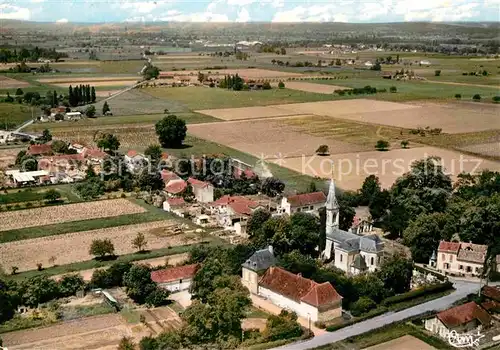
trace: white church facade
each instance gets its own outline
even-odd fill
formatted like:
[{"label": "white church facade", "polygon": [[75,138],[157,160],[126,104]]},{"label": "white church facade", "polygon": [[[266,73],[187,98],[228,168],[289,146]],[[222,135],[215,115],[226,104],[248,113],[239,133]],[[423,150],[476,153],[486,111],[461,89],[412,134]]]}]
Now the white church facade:
[{"label": "white church facade", "polygon": [[369,271],[372,272],[378,269],[382,262],[384,245],[379,236],[375,235],[360,236],[354,233],[339,229],[339,216],[340,212],[335,190],[335,183],[333,178],[330,183],[329,190],[326,202],[326,242],[324,254],[325,259],[333,261],[334,266],[350,274],[357,274]]}]

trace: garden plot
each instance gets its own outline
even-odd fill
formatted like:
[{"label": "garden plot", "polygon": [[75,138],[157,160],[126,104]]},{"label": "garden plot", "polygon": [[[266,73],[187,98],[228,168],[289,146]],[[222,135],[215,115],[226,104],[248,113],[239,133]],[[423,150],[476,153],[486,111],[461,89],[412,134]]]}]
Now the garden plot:
[{"label": "garden plot", "polygon": [[382,188],[389,188],[397,178],[409,170],[411,164],[415,161],[432,156],[440,157],[447,173],[451,175],[454,180],[460,172],[477,173],[485,169],[500,171],[500,163],[462,154],[458,152],[431,147],[419,147],[410,149],[397,149],[384,152],[375,151],[356,153],[336,154],[326,157],[317,156],[276,159],[272,161],[282,166],[296,171],[306,175],[327,178],[331,176],[332,163],[334,167],[334,176],[340,187],[345,190],[356,190],[361,187],[365,178],[373,174],[379,177]]},{"label": "garden plot", "polygon": [[352,144],[323,137],[314,136],[300,131],[299,128],[284,124],[277,120],[254,120],[252,121],[239,121],[219,123],[206,123],[202,125],[189,125],[188,130],[189,134],[221,144],[225,145],[230,147],[255,156],[274,159],[279,158],[305,156],[309,156],[313,155],[318,147],[324,144],[329,146],[330,152],[335,153],[357,152],[367,150],[373,148],[366,146]]},{"label": "garden plot", "polygon": [[[291,81],[287,81],[284,86],[288,89],[324,94],[333,94],[335,90],[342,90],[347,88],[345,87],[330,85],[318,84],[306,82]],[[271,84],[276,87],[278,86],[278,83]]]},{"label": "garden plot", "polygon": [[0,89],[6,89],[21,88],[31,86],[28,82],[20,80],[18,80],[4,76],[0,76]]},{"label": "garden plot", "polygon": [[30,227],[41,226],[73,221],[77,221],[140,213],[146,212],[146,209],[126,199],[115,199],[111,200],[105,200],[47,207],[12,211],[8,212],[0,212],[0,223],[1,221],[0,231],[5,231]]},{"label": "garden plot", "polygon": [[408,350],[433,350],[437,349],[421,340],[410,335],[406,335],[387,342],[366,348],[363,350],[403,350],[401,349]]},{"label": "garden plot", "polygon": [[277,117],[284,116],[296,115],[297,114],[288,110],[273,106],[257,106],[255,107],[231,108],[217,109],[199,110],[195,112],[207,115],[217,118],[230,121],[235,120],[249,119],[262,118]]},{"label": "garden plot", "polygon": [[495,157],[500,158],[500,130],[499,133],[499,141],[490,143],[478,144],[459,148],[462,150],[476,154],[478,154],[491,157]]},{"label": "garden plot", "polygon": [[81,261],[92,260],[93,256],[89,255],[88,251],[93,239],[110,239],[115,247],[115,254],[120,255],[132,253],[138,250],[132,246],[131,242],[141,231],[145,236],[147,243],[146,249],[151,250],[196,243],[201,240],[200,236],[194,233],[175,234],[174,229],[178,224],[173,220],[162,220],[153,222],[93,230],[25,240],[0,244],[0,263],[5,271],[9,271],[12,266],[16,266],[22,271],[35,269],[37,263],[42,263],[45,268],[55,265],[63,265]]}]

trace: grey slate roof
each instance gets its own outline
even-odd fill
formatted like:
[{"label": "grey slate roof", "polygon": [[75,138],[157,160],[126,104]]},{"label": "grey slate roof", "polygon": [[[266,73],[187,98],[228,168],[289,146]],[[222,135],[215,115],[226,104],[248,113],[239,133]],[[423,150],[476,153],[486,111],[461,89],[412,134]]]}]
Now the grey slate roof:
[{"label": "grey slate roof", "polygon": [[255,252],[247,261],[242,264],[242,267],[255,271],[260,271],[268,269],[271,266],[275,265],[276,259],[273,253],[267,248],[266,249],[262,249]]},{"label": "grey slate roof", "polygon": [[333,234],[328,234],[327,237],[338,243],[346,241],[352,239],[359,239],[360,236],[357,235],[353,233],[338,229],[334,229],[332,233]]},{"label": "grey slate roof", "polygon": [[351,266],[361,271],[363,271],[367,269],[367,265],[365,260],[363,256],[359,254],[357,254],[354,259],[353,264],[352,262]]},{"label": "grey slate roof", "polygon": [[383,250],[383,243],[379,237],[380,236],[374,235],[369,235],[367,236],[362,236],[360,239],[360,250],[364,251],[365,252],[372,252],[374,253]]},{"label": "grey slate roof", "polygon": [[360,247],[359,245],[360,241],[359,238],[354,238],[342,242],[338,245],[338,249],[339,248],[346,251],[358,251]]}]

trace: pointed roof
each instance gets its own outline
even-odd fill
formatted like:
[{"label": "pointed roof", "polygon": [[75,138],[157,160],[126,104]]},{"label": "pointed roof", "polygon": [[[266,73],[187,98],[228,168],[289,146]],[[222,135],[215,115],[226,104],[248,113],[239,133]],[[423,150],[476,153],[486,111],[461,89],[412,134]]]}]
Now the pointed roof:
[{"label": "pointed roof", "polygon": [[326,209],[334,210],[339,208],[339,205],[336,197],[335,188],[335,183],[333,179],[333,177],[330,182],[328,194],[326,202]]},{"label": "pointed roof", "polygon": [[446,326],[449,328],[454,327],[465,324],[473,320],[479,321],[482,325],[486,325],[490,324],[491,320],[490,315],[473,301],[462,305],[460,305],[452,308],[441,312],[437,314],[437,318]]},{"label": "pointed roof", "polygon": [[265,270],[272,266],[276,264],[276,259],[273,252],[271,245],[270,247],[256,251],[253,255],[242,264],[242,267],[255,271],[260,271]]},{"label": "pointed roof", "polygon": [[329,282],[325,282],[321,284],[316,284],[301,300],[306,303],[318,307],[326,304],[330,304],[336,302],[342,299],[342,298],[334,288]]},{"label": "pointed roof", "polygon": [[363,271],[367,269],[367,265],[365,259],[362,255],[358,254],[355,257],[351,266],[361,271]]}]

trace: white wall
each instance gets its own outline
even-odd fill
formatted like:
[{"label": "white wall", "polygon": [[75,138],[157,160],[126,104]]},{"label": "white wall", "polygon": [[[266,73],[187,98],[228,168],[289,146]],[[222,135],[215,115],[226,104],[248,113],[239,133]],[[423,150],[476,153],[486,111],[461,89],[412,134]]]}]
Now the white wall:
[{"label": "white wall", "polygon": [[159,283],[158,286],[162,288],[166,289],[172,292],[181,291],[189,289],[192,281],[191,277],[190,279],[186,279],[178,280],[166,283]]},{"label": "white wall", "polygon": [[258,292],[260,296],[266,298],[274,304],[280,308],[285,309],[296,312],[298,316],[300,316],[306,319],[310,318],[312,322],[318,321],[318,309],[308,304],[301,302],[297,302],[293,300],[289,299],[266,288],[259,286]]},{"label": "white wall", "polygon": [[213,186],[209,185],[203,188],[202,188],[195,186],[193,186],[193,192],[197,201],[203,203],[209,203],[214,201],[214,190]]},{"label": "white wall", "polygon": [[[471,262],[459,261],[456,254],[438,252],[437,261],[437,269],[444,272],[453,273],[460,273],[472,275],[478,275],[480,272],[476,272],[476,268],[482,269],[483,264],[479,264]],[[445,263],[449,263],[449,267],[447,270],[445,267]],[[471,272],[467,272],[467,267],[471,267]],[[462,266],[462,269],[459,267]]]},{"label": "white wall", "polygon": [[[372,253],[360,252],[360,255],[364,257],[369,271],[372,272],[374,272],[379,266],[381,257],[379,257],[376,253]],[[373,265],[372,262],[372,258],[373,260]]]}]

